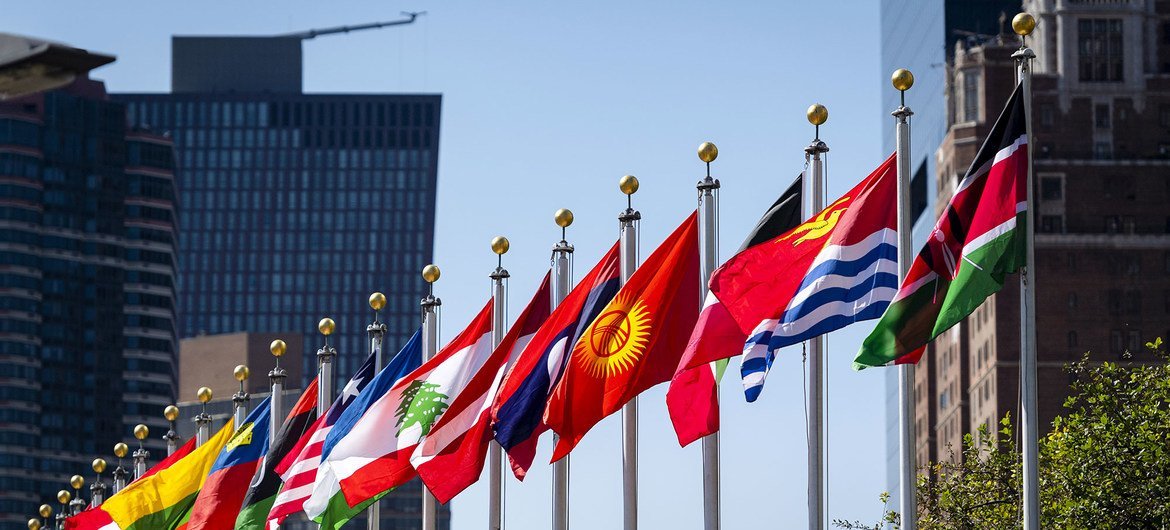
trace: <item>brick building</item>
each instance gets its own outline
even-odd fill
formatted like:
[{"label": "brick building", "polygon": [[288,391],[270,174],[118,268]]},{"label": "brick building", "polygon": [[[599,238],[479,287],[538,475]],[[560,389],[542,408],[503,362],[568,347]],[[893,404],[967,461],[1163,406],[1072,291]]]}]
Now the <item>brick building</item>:
[{"label": "brick building", "polygon": [[[1125,360],[1142,351],[1145,340],[1170,335],[1170,179],[1170,2],[1106,0],[1029,0],[1023,9],[1038,16],[1039,24],[1029,43],[1038,56],[1035,64],[1033,118],[1037,204],[1037,306],[1039,411],[1043,431],[1062,410],[1071,380],[1064,367],[1088,351],[1096,360]],[[962,323],[936,339],[916,376],[918,461],[950,459],[965,435],[985,424],[993,429],[1006,413],[1018,418],[1019,344],[1019,282],[1014,276],[1000,293],[991,298]],[[1013,52],[1019,47],[1015,36],[1001,36],[977,45],[959,44],[948,67],[947,95],[948,133],[936,154],[938,205],[945,205],[1014,87]]]}]

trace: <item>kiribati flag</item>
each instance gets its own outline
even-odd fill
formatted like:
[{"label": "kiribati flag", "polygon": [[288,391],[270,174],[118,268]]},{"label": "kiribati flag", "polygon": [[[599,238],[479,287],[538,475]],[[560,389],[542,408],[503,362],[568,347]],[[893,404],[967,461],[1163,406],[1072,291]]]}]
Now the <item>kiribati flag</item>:
[{"label": "kiribati flag", "polygon": [[581,335],[619,290],[620,263],[618,246],[616,242],[600,261],[551,314],[547,321],[538,329],[506,375],[495,401],[493,412],[495,438],[507,453],[515,476],[522,480],[534,460],[539,436],[548,429],[542,418],[552,389],[561,377],[567,350],[571,349]]}]

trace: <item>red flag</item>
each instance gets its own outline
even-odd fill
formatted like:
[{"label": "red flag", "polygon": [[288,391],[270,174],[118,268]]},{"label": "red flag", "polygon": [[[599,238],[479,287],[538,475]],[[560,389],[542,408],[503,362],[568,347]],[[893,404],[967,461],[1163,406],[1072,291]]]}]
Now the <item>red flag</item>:
[{"label": "red flag", "polygon": [[634,273],[614,298],[584,332],[574,347],[562,379],[551,396],[545,414],[545,422],[561,437],[552,457],[554,461],[566,455],[594,425],[652,386],[670,380],[678,365],[699,314],[700,280],[696,213],[692,213],[647,259]]}]

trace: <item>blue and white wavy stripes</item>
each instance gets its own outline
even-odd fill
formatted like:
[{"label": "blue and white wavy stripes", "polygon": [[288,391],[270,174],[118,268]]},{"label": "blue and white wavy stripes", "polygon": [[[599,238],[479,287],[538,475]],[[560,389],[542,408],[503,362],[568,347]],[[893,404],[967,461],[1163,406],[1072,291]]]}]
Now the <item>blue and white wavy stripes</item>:
[{"label": "blue and white wavy stripes", "polygon": [[758,398],[777,350],[841,328],[856,322],[880,317],[897,292],[897,235],[895,230],[884,228],[852,246],[829,245],[817,256],[794,295],[778,319],[767,319],[760,322],[745,343],[741,365],[741,376],[747,400],[751,402]]}]

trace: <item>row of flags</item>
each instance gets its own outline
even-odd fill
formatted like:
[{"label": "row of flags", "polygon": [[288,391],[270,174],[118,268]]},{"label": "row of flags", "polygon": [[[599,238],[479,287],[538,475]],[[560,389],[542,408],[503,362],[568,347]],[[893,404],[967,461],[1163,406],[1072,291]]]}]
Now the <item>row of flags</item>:
[{"label": "row of flags", "polygon": [[377,372],[374,351],[321,418],[316,416],[317,381],[308,387],[273,435],[266,399],[236,428],[230,423],[197,449],[191,442],[104,503],[67,520],[67,529],[122,529],[257,530],[277,528],[288,517],[301,511],[324,528],[336,529],[384,495],[418,476],[440,502],[446,503],[480,478],[490,441],[500,442],[515,476],[522,481],[533,464],[540,435],[551,430],[558,435],[553,461],[570,453],[592,427],[649,388],[668,381],[667,404],[681,446],[719,430],[717,385],[729,358],[743,354],[740,370],[747,400],[758,398],[777,350],[863,320],[881,318],[854,361],[855,369],[917,360],[925,344],[969,314],[1023,264],[1023,241],[1017,229],[1026,219],[1027,138],[1020,89],[1016,90],[901,285],[897,282],[896,173],[893,155],[830,206],[801,222],[801,177],[772,205],[737,253],[708,278],[709,294],[701,305],[697,212],[690,214],[622,285],[616,243],[554,310],[549,275],[497,347],[493,347],[491,299],[460,334],[424,363],[420,330]]}]

